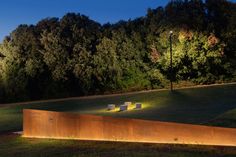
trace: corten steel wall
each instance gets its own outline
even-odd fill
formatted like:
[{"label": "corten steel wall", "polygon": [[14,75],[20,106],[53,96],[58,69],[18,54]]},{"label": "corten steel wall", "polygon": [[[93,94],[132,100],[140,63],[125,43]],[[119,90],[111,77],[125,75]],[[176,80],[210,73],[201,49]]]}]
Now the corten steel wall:
[{"label": "corten steel wall", "polygon": [[160,143],[169,143],[190,144],[211,145],[215,145],[236,146],[236,129],[204,126],[198,125],[193,125],[173,123],[153,121],[141,120],[134,119],[116,118],[99,116],[87,115],[82,115],[47,111],[31,110],[23,110],[23,136],[26,137],[49,138],[68,139],[96,140],[115,141],[141,142]]}]

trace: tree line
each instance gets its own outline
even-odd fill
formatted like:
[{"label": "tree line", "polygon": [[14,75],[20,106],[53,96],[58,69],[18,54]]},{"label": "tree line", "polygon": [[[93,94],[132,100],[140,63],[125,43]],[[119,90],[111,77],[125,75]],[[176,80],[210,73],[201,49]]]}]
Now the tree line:
[{"label": "tree line", "polygon": [[170,75],[169,31],[173,30],[173,71],[175,81],[187,81],[198,84],[207,84],[222,81],[235,81],[236,53],[236,4],[225,0],[172,0],[164,7],[159,7],[155,9],[148,9],[145,16],[132,20],[124,21],[120,21],[114,24],[109,23],[102,25],[86,16],[75,13],[69,13],[61,18],[47,18],[40,21],[34,25],[20,25],[4,39],[0,46],[0,54],[6,57],[0,59],[0,103],[18,101],[96,94],[110,92],[108,93],[147,89],[162,88],[167,86]]}]

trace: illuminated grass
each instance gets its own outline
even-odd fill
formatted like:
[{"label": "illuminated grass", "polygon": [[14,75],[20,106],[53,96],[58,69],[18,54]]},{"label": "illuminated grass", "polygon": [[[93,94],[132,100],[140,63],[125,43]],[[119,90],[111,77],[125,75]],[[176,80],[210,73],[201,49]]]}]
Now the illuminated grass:
[{"label": "illuminated grass", "polygon": [[[82,114],[92,114],[108,116],[143,119],[176,122],[196,124],[207,124],[212,125],[208,122],[230,110],[236,108],[236,85],[226,85],[224,86],[219,86],[203,88],[198,88],[177,90],[172,93],[168,91],[160,91],[121,95],[117,96],[109,96],[94,98],[86,98],[55,102],[42,103],[2,107],[0,107],[0,132],[11,131],[17,131],[22,129],[22,109],[35,109],[77,113]],[[133,110],[119,112],[117,107],[115,111],[107,111],[107,104],[115,104],[120,105],[127,101],[143,103],[143,109],[139,110]],[[228,121],[227,124],[224,120],[224,126],[235,127],[235,121]],[[212,124],[218,125],[216,122]]]},{"label": "illuminated grass", "polygon": [[146,109],[151,108],[151,104],[150,104],[147,102],[139,102],[142,104],[142,108],[140,109],[136,109],[135,104],[136,103],[132,103],[132,104],[128,109],[127,111],[120,111],[120,107],[121,103],[120,105],[116,105],[116,108],[113,110],[109,110],[105,107],[101,108],[102,109],[97,109],[89,111],[89,112],[93,113],[106,114],[112,113],[115,114],[113,113],[126,112],[126,113],[138,111],[142,110],[144,113]]}]

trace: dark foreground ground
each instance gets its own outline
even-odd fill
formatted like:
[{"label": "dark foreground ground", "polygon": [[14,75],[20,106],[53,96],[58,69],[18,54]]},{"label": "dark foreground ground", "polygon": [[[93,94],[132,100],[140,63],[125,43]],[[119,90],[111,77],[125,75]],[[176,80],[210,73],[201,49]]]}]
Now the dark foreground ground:
[{"label": "dark foreground ground", "polygon": [[21,137],[17,135],[9,134],[0,134],[0,156],[3,157],[236,157],[236,148],[232,147],[223,147],[203,146],[181,145],[154,144],[132,143],[110,142],[81,141],[69,140],[61,140],[39,139],[26,139]]}]

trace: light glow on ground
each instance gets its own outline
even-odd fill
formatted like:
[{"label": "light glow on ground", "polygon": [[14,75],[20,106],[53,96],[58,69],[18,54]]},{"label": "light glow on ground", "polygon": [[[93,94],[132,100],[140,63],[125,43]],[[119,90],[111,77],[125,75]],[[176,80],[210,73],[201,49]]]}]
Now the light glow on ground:
[{"label": "light glow on ground", "polygon": [[128,110],[124,111],[120,111],[120,107],[119,106],[121,105],[116,105],[116,108],[113,110],[109,110],[108,111],[107,106],[103,106],[105,107],[101,109],[94,110],[94,112],[101,113],[116,113],[120,112],[121,113],[126,112],[137,111],[144,110],[151,107],[151,106],[150,104],[145,102],[141,102],[142,106],[142,108],[140,109],[136,109],[135,107],[135,103],[131,103],[133,104],[129,106],[131,107],[128,107]]}]

